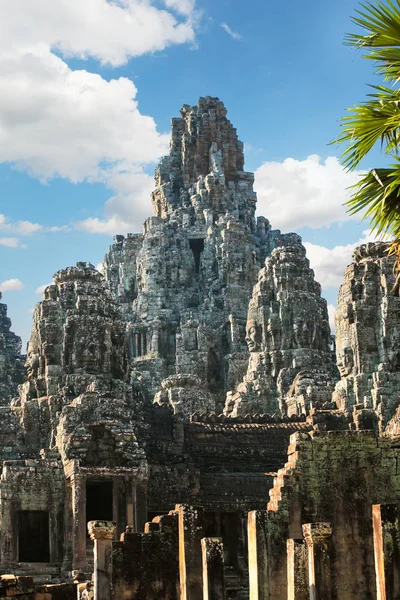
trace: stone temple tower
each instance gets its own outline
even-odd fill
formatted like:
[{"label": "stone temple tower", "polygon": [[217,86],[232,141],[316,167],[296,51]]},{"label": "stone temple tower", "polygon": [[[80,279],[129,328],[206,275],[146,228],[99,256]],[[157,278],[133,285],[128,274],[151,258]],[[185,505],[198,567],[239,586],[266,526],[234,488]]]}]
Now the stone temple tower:
[{"label": "stone temple tower", "polygon": [[176,412],[188,413],[200,410],[222,410],[227,390],[232,389],[240,382],[246,370],[248,358],[245,336],[248,303],[259,270],[274,247],[290,243],[291,236],[272,231],[268,221],[262,217],[255,220],[256,195],[253,189],[254,174],[244,171],[243,146],[226,115],[227,111],[219,98],[200,98],[197,106],[183,106],[180,118],[173,119],[169,155],[162,159],[155,173],[155,189],[152,196],[155,215],[145,222],[142,235],[117,236],[104,261],[104,272],[123,308],[128,323],[130,360],[133,378],[141,381],[150,401],[157,392],[157,402],[171,404]]},{"label": "stone temple tower", "polygon": [[[18,395],[18,384],[22,383],[24,378],[23,357],[21,354],[21,338],[11,331],[11,321],[7,315],[7,305],[0,302],[0,406],[7,405],[12,398]],[[2,299],[2,295],[0,291],[0,300]]]},{"label": "stone temple tower", "polygon": [[340,288],[336,316],[337,361],[341,379],[336,386],[334,396],[339,408],[348,413],[359,410],[373,410],[378,416],[381,426],[384,427],[395,411],[400,402],[400,345],[400,333],[398,325],[400,310],[400,297],[395,287],[395,280],[393,269],[395,258],[387,254],[390,243],[369,243],[356,248],[353,256],[354,262],[346,268],[344,282]]}]

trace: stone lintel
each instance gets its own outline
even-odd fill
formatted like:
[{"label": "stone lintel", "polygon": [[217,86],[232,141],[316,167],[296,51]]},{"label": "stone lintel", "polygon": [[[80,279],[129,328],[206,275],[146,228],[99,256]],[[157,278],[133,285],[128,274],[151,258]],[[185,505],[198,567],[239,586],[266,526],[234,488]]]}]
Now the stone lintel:
[{"label": "stone lintel", "polygon": [[88,531],[91,539],[94,540],[105,539],[112,540],[115,538],[116,526],[116,521],[109,521],[96,520],[88,522]]},{"label": "stone lintel", "polygon": [[320,542],[329,538],[332,534],[332,525],[328,522],[319,522],[315,523],[310,523],[302,525],[303,533],[304,537],[308,545],[311,545]]}]

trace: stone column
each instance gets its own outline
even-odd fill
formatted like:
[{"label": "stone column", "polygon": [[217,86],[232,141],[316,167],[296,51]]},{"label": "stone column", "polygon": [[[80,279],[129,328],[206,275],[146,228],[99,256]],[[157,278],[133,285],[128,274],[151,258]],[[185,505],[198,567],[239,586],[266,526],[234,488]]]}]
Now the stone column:
[{"label": "stone column", "polygon": [[250,596],[250,600],[269,600],[269,585],[267,555],[267,548],[266,529],[267,515],[267,511],[252,511],[248,513],[248,553]]},{"label": "stone column", "polygon": [[331,569],[331,543],[332,529],[330,523],[323,522],[321,523],[311,523],[303,525],[303,534],[308,547],[309,586],[310,600],[332,600],[333,596],[332,592]]},{"label": "stone column", "polygon": [[75,571],[85,571],[87,566],[86,561],[86,475],[79,473],[73,473],[71,476],[72,492],[72,511],[73,515],[72,528],[72,548],[73,552],[72,569]]},{"label": "stone column", "polygon": [[389,600],[396,597],[400,588],[400,545],[399,538],[400,534],[399,523],[399,508],[397,504],[388,504],[384,505],[373,505],[372,510],[374,545],[375,565],[377,596],[377,600]]},{"label": "stone column", "polygon": [[203,538],[201,541],[203,573],[203,600],[225,600],[224,564],[224,552],[222,538]]},{"label": "stone column", "polygon": [[126,521],[127,527],[134,528],[134,483],[132,479],[128,479],[125,484],[126,494]]},{"label": "stone column", "polygon": [[134,511],[135,531],[140,533],[144,531],[144,526],[147,521],[147,481],[136,481],[134,488]]},{"label": "stone column", "polygon": [[113,521],[90,521],[88,524],[88,529],[91,539],[94,540],[94,600],[111,600],[111,586],[112,566],[111,559],[112,543],[114,539],[116,530],[116,523]]},{"label": "stone column", "polygon": [[16,543],[17,533],[14,529],[13,524],[14,518],[13,520],[12,501],[12,494],[3,483],[1,493],[1,548],[0,546],[1,554],[1,566],[3,571],[12,567],[12,566],[18,558],[16,554]]},{"label": "stone column", "polygon": [[200,507],[195,507],[184,505],[176,505],[175,509],[178,513],[179,549],[180,594],[180,600],[203,600],[202,583],[202,564],[201,539],[203,536],[203,509]]},{"label": "stone column", "polygon": [[288,588],[288,593],[287,600],[309,600],[310,596],[309,589],[308,564],[307,546],[304,540],[288,539],[287,542],[287,566]]}]

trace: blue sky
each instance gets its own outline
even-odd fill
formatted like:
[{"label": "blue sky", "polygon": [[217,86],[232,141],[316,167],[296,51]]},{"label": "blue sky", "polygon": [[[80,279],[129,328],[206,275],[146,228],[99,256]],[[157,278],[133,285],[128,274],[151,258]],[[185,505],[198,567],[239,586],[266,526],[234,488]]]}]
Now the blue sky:
[{"label": "blue sky", "polygon": [[[274,228],[299,231],[305,241],[309,258],[330,305],[335,306],[338,285],[355,243],[367,237],[368,223],[350,220],[342,206],[347,188],[356,178],[343,172],[338,164],[339,148],[327,145],[339,133],[338,121],[347,107],[363,99],[368,90],[365,84],[374,81],[371,64],[341,42],[346,32],[354,30],[349,17],[360,4],[351,0],[289,2],[279,3],[262,0],[122,0],[113,3],[101,0],[3,0],[0,6],[0,108],[0,281],[15,331],[28,341],[33,305],[41,299],[37,289],[50,282],[53,272],[84,259],[99,264],[114,234],[140,230],[142,221],[151,214],[150,195],[154,166],[167,147],[170,122],[183,104],[195,104],[199,96],[219,96],[246,149],[246,169],[255,171],[260,213],[270,219]],[[382,159],[374,152],[363,167],[376,166]]]}]

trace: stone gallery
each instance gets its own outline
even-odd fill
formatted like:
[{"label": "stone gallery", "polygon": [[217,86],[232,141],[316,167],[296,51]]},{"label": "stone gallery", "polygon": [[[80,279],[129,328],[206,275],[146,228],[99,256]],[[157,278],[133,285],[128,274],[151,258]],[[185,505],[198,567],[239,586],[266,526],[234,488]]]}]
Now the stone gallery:
[{"label": "stone gallery", "polygon": [[336,339],[331,335],[326,305],[298,234],[275,231],[265,217],[255,217],[254,175],[244,171],[243,147],[220,99],[205,97],[192,107],[184,104],[179,118],[173,119],[169,153],[156,168],[152,216],[145,221],[142,233],[118,235],[106,253],[101,273],[85,261],[58,271],[36,306],[26,356],[22,356],[20,339],[11,331],[6,306],[0,303],[0,574],[0,597],[41,600],[90,599],[135,600],[400,599],[400,300],[387,243],[359,246],[345,272],[336,314]]}]

